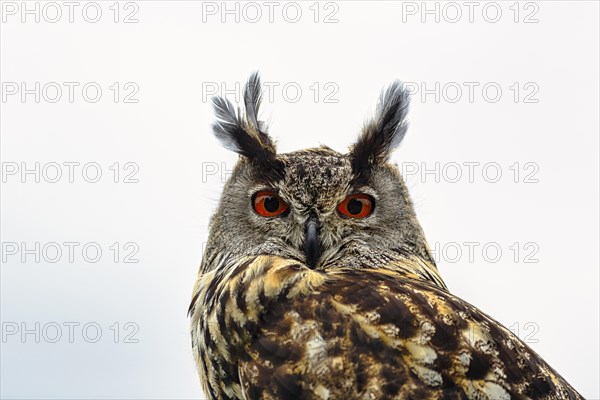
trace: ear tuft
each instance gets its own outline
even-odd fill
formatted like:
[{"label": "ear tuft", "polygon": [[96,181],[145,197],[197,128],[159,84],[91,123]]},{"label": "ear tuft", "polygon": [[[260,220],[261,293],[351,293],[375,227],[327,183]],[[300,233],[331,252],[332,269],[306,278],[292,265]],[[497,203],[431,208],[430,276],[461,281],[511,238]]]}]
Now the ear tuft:
[{"label": "ear tuft", "polygon": [[279,161],[276,157],[276,148],[272,138],[268,135],[266,123],[257,119],[262,98],[260,78],[258,72],[254,72],[246,83],[244,91],[244,110],[237,106],[237,110],[230,101],[222,97],[213,97],[212,102],[217,121],[212,126],[213,132],[224,147],[241,155],[264,167],[267,175],[277,178],[282,169]]},{"label": "ear tuft", "polygon": [[262,97],[260,79],[256,71],[250,77],[244,89],[244,110],[234,107],[232,103],[225,98],[216,96],[212,99],[214,111],[218,121],[212,125],[213,132],[224,147],[246,157],[251,158],[276,154],[276,149],[273,141],[266,131],[266,124],[258,119],[258,114]]},{"label": "ear tuft", "polygon": [[374,118],[366,123],[357,141],[350,149],[350,155],[353,171],[357,180],[366,181],[372,167],[387,162],[391,153],[401,142],[405,135],[408,125],[406,117],[410,100],[408,92],[400,81],[395,81],[381,93]]}]

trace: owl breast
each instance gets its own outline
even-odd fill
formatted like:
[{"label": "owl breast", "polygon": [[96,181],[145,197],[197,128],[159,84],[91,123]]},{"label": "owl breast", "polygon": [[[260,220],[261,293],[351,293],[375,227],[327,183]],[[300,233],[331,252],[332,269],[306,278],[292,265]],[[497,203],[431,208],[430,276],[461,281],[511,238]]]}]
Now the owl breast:
[{"label": "owl breast", "polygon": [[253,399],[508,399],[522,398],[549,399],[576,399],[580,396],[530,349],[509,331],[474,307],[419,276],[408,273],[399,264],[417,262],[408,259],[375,269],[346,269],[342,265],[325,271],[312,270],[294,260],[268,256],[246,257],[227,270],[212,271],[199,278],[197,295],[192,306],[192,328],[193,346],[205,392],[212,399],[246,398]]}]

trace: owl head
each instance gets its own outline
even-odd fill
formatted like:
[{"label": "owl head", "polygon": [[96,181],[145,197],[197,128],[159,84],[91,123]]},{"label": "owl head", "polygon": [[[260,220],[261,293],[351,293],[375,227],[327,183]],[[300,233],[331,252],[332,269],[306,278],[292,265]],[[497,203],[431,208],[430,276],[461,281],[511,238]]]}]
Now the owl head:
[{"label": "owl head", "polygon": [[399,257],[415,256],[433,263],[428,246],[416,217],[409,194],[397,167],[388,162],[390,154],[401,142],[407,130],[406,116],[409,103],[408,93],[400,82],[395,82],[381,92],[374,117],[366,122],[354,144],[343,154],[324,146],[279,154],[264,122],[258,119],[262,85],[256,72],[250,78],[245,87],[243,108],[234,106],[225,98],[217,97],[212,100],[217,119],[211,128],[224,147],[239,154],[239,159],[225,185],[218,208],[211,220],[210,234],[200,272],[224,267],[248,255],[275,255],[296,259],[313,269],[325,270],[341,265],[350,268],[359,268],[362,264],[376,267]]}]

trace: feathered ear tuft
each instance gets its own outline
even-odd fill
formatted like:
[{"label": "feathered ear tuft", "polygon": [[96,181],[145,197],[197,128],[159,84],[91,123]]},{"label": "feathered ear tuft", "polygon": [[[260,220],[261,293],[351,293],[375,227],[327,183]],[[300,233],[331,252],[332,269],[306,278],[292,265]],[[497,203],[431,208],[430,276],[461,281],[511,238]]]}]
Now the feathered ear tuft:
[{"label": "feathered ear tuft", "polygon": [[400,81],[395,81],[381,93],[374,118],[366,123],[364,128],[356,143],[350,149],[350,155],[355,181],[366,182],[373,166],[384,163],[388,160],[391,153],[401,142],[405,135],[408,125],[406,117],[410,100],[408,92]]},{"label": "feathered ear tuft", "polygon": [[218,121],[212,125],[213,132],[224,147],[241,155],[253,161],[258,165],[273,168],[277,171],[282,169],[276,157],[276,148],[273,141],[266,131],[266,124],[258,119],[258,114],[262,98],[260,78],[257,71],[250,76],[244,90],[244,111],[239,107],[235,108],[230,101],[222,97],[213,97],[213,107]]}]

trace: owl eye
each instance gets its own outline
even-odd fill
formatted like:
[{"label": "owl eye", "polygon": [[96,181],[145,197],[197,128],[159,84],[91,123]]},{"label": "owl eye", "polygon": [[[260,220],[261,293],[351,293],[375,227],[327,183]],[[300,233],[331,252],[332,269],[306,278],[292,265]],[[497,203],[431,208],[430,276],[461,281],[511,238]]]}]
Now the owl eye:
[{"label": "owl eye", "polygon": [[259,191],[253,195],[253,199],[252,201],[254,210],[260,215],[266,217],[274,217],[279,216],[285,213],[288,209],[287,203],[282,200],[276,193],[268,191]]},{"label": "owl eye", "polygon": [[372,213],[375,204],[374,200],[371,196],[364,194],[350,194],[337,206],[337,210],[342,216],[350,218],[364,218],[368,216]]}]

